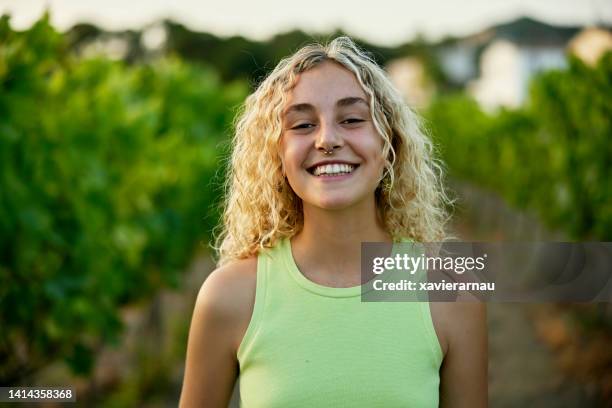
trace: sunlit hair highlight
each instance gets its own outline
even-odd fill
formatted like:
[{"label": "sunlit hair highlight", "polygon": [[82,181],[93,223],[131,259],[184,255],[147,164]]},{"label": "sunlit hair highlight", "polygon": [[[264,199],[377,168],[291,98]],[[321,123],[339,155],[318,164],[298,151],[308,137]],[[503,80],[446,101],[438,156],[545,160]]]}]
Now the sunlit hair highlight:
[{"label": "sunlit hair highlight", "polygon": [[228,161],[228,173],[224,186],[221,231],[216,237],[213,247],[217,252],[219,267],[234,259],[243,259],[258,254],[260,250],[274,246],[279,239],[297,234],[303,226],[302,202],[287,183],[283,174],[279,153],[279,142],[282,132],[281,114],[286,105],[288,94],[297,82],[298,75],[325,61],[336,62],[353,73],[368,96],[374,125],[384,141],[385,168],[382,179],[375,193],[378,215],[386,230],[394,239],[409,238],[419,242],[441,241],[446,238],[445,225],[448,220],[447,206],[451,203],[444,190],[442,180],[443,172],[441,164],[435,157],[434,147],[425,132],[420,118],[407,104],[387,76],[370,55],[359,48],[348,36],[336,38],[327,44],[309,44],[281,61],[241,106],[234,122],[233,149]]}]

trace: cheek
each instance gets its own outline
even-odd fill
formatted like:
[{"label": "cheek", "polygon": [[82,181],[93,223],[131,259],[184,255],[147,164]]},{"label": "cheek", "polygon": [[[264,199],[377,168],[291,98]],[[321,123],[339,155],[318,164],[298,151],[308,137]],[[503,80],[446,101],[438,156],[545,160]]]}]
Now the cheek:
[{"label": "cheek", "polygon": [[290,173],[295,172],[301,169],[306,158],[307,150],[302,146],[298,143],[291,142],[293,143],[285,143],[281,148],[281,161],[286,172]]},{"label": "cheek", "polygon": [[281,161],[285,167],[290,159],[289,159],[291,155],[291,145],[288,141],[284,134],[282,135],[279,141],[279,154]]},{"label": "cheek", "polygon": [[384,141],[378,134],[374,135],[370,133],[361,138],[360,137],[359,149],[364,157],[369,161],[377,165],[383,166],[384,164],[383,149],[384,145]]},{"label": "cheek", "polygon": [[383,154],[384,141],[381,138],[374,140],[373,139],[368,147],[368,159],[372,164],[375,169],[376,174],[380,175],[384,171],[385,161]]}]

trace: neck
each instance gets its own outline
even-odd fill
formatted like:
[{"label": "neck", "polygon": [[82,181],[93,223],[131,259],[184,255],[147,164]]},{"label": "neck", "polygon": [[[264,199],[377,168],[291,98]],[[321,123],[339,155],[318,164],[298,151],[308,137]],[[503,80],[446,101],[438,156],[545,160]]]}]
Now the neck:
[{"label": "neck", "polygon": [[361,276],[360,265],[361,242],[392,242],[392,238],[384,229],[378,219],[374,200],[357,206],[340,210],[330,210],[304,205],[304,225],[302,229],[292,240],[292,248],[293,256],[299,269],[305,276],[318,283],[342,286],[353,286],[359,284]]}]

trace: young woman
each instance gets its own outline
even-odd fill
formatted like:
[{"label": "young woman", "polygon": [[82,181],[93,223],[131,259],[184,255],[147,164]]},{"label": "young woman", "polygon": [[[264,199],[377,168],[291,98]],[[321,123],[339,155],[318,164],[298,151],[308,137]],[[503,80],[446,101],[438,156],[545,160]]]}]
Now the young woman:
[{"label": "young woman", "polygon": [[184,382],[180,403],[181,407],[226,407],[238,375],[242,406],[247,408],[302,407],[485,407],[487,403],[487,340],[484,305],[477,303],[397,302],[361,302],[361,242],[439,241],[444,239],[445,205],[448,201],[442,187],[440,169],[433,157],[431,143],[423,132],[417,117],[405,104],[380,67],[347,37],[339,37],[325,45],[308,45],[282,61],[247,100],[237,122],[226,193],[222,233],[218,237],[219,266],[205,281],[197,298],[189,336]]}]

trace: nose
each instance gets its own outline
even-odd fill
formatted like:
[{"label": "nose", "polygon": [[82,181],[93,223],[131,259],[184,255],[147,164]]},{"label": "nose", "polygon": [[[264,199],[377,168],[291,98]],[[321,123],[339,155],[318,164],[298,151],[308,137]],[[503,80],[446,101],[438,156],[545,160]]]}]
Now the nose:
[{"label": "nose", "polygon": [[319,132],[316,136],[315,144],[315,148],[321,152],[326,151],[332,151],[343,146],[344,142],[342,136],[333,121],[322,121]]}]

